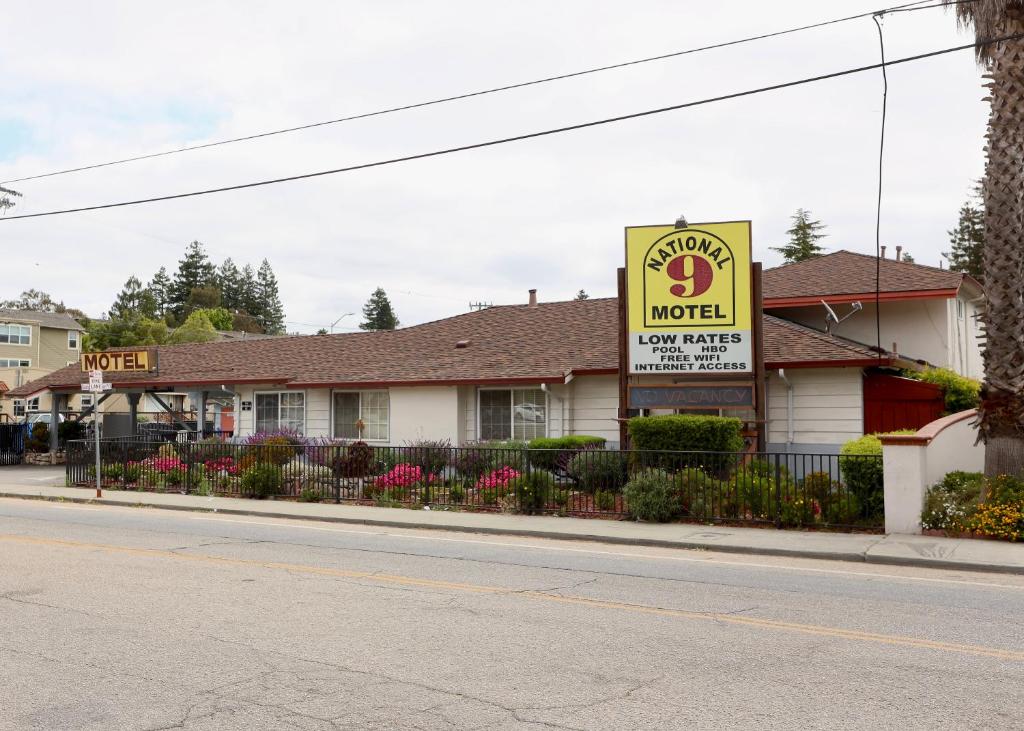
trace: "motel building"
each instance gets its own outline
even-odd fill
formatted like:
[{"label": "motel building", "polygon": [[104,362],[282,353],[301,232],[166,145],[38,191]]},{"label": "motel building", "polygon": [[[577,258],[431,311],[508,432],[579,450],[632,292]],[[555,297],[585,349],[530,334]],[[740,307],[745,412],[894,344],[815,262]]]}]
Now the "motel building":
[{"label": "motel building", "polygon": [[[618,298],[542,302],[532,289],[523,304],[493,307],[393,331],[301,336],[124,349],[143,352],[144,369],[105,373],[115,395],[101,397],[97,409],[106,416],[105,400],[130,417],[141,401],[154,394],[183,394],[208,420],[211,402],[233,405],[235,438],[286,427],[316,437],[398,446],[420,439],[450,440],[452,444],[575,434],[598,435],[618,446],[623,418],[642,412],[620,409],[620,310]],[[982,293],[977,283],[966,275],[883,258],[880,292],[874,292],[875,258],[839,251],[811,261],[764,271],[762,316],[765,452],[836,453],[843,443],[866,432],[921,426],[934,417],[914,411],[918,382],[898,377],[898,369],[943,366],[973,377],[980,372],[979,331],[976,315]],[[15,389],[8,396],[25,399],[48,394],[54,412],[80,393],[87,374],[75,363]],[[731,415],[746,419],[751,436],[758,431],[754,409],[707,406],[689,412]],[[654,373],[627,376],[626,385],[670,385],[676,377]],[[876,301],[882,325],[883,353],[874,348]],[[827,322],[826,302],[842,322]],[[671,413],[672,409],[653,409],[642,413]],[[880,403],[879,382],[888,384]]]}]

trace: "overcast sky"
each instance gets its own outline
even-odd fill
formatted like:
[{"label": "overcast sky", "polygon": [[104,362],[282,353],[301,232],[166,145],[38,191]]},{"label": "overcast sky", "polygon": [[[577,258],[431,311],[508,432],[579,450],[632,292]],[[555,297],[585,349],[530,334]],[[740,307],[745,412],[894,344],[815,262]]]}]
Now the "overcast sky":
[{"label": "overcast sky", "polygon": [[[681,212],[691,221],[752,219],[755,257],[772,266],[794,210],[804,206],[829,227],[825,247],[873,253],[882,77],[871,73],[488,149],[281,185],[128,208],[0,223],[4,275],[0,299],[34,286],[96,316],[132,273],[147,281],[161,264],[173,271],[188,241],[200,239],[215,262],[229,256],[239,263],[270,260],[279,278],[289,331],[312,332],[351,311],[341,325],[355,326],[360,307],[377,285],[385,287],[404,326],[464,312],[468,302],[522,303],[533,286],[542,300],[568,299],[582,287],[593,296],[613,296],[625,225],[670,223]],[[326,119],[725,41],[884,7],[886,1],[862,2],[527,1],[505,2],[236,2],[6,3],[0,22],[0,180]],[[15,185],[24,194],[14,214],[146,197],[346,166],[684,102],[876,62],[879,54],[875,25],[867,18],[773,39],[413,111]],[[973,54],[966,51],[890,69],[882,243],[905,246],[920,263],[936,265],[973,180],[982,173],[986,104]],[[889,59],[969,42],[948,12],[936,9],[890,16],[883,22]]]}]

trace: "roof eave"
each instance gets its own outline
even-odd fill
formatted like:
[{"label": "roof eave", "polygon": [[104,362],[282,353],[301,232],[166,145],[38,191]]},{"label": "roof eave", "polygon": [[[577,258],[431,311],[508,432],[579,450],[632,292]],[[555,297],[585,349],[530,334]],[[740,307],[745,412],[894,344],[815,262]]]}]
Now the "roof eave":
[{"label": "roof eave", "polygon": [[[818,305],[823,301],[832,304],[840,304],[858,301],[865,302],[873,301],[876,297],[876,292],[864,292],[833,295],[821,295],[793,297],[765,297],[762,304],[765,309],[774,308],[808,306]],[[878,296],[879,301],[895,301],[929,299],[941,299],[956,298],[958,291],[957,287],[938,289],[881,292]]]},{"label": "roof eave", "polygon": [[889,357],[877,358],[867,357],[865,358],[835,359],[829,360],[804,360],[782,361],[766,361],[765,366],[766,370],[772,370],[782,368],[822,368],[845,367],[862,367],[891,366],[895,361]]}]

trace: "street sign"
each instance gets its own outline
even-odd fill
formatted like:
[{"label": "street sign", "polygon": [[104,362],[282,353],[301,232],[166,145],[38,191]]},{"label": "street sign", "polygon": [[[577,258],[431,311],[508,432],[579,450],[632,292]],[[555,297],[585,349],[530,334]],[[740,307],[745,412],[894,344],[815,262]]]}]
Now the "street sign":
[{"label": "street sign", "polygon": [[94,370],[89,372],[89,382],[81,384],[81,389],[86,392],[95,393],[103,393],[101,392],[112,390],[113,384],[103,382],[103,371]]}]

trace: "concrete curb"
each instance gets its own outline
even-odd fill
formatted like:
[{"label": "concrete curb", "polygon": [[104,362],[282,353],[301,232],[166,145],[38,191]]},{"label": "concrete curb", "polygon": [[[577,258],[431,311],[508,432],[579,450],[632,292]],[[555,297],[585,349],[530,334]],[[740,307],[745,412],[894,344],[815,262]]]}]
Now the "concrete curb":
[{"label": "concrete curb", "polygon": [[1024,575],[1024,566],[979,563],[953,560],[882,555],[872,555],[871,549],[885,538],[881,537],[864,552],[842,551],[822,551],[722,544],[708,542],[621,537],[596,534],[561,532],[557,531],[458,525],[335,516],[318,516],[229,508],[207,508],[196,506],[162,504],[113,498],[90,498],[51,496],[40,494],[13,493],[0,491],[0,497],[122,507],[138,507],[185,512],[194,512],[382,527],[478,534],[541,538],[568,541],[654,547],[747,555],[760,555],[851,562],[910,567]]}]

